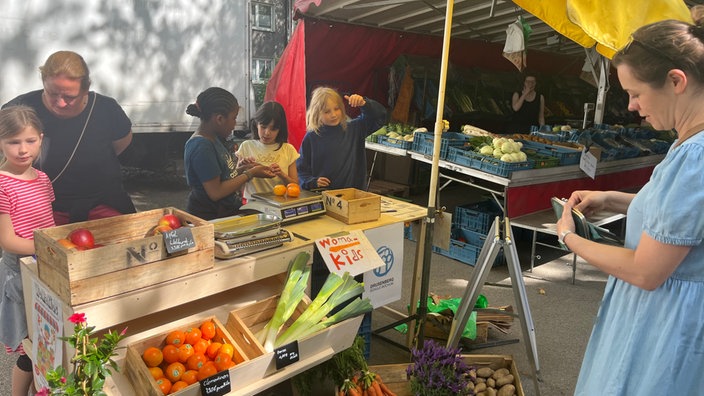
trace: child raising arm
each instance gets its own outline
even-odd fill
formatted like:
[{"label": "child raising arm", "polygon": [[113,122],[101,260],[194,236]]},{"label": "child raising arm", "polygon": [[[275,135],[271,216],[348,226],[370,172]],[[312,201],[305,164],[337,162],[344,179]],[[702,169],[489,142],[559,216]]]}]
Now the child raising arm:
[{"label": "child raising arm", "polygon": [[351,188],[366,190],[366,176],[367,172],[365,138],[385,124],[387,115],[386,109],[376,101],[354,94],[343,97],[351,107],[360,107],[362,113],[357,118],[348,121],[342,96],[332,88],[320,87],[313,91],[307,115],[307,131],[300,148],[300,157],[296,162],[300,184],[303,189],[330,188],[330,189]]}]

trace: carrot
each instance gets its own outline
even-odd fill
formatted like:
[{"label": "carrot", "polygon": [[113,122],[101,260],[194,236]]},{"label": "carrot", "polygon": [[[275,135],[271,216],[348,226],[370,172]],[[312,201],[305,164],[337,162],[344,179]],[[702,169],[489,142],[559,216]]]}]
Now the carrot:
[{"label": "carrot", "polygon": [[372,381],[371,386],[372,389],[374,389],[374,393],[378,396],[383,396],[384,394],[381,389],[379,383],[376,381]]},{"label": "carrot", "polygon": [[360,392],[358,392],[356,388],[350,388],[347,392],[347,396],[360,396],[363,394]]},{"label": "carrot", "polygon": [[382,383],[378,383],[382,392],[383,392],[383,395],[388,396],[397,396],[394,392],[390,390],[386,384]]},{"label": "carrot", "polygon": [[368,396],[382,396],[384,395],[380,395],[382,394],[377,395],[376,391],[373,386],[369,386],[365,391],[367,392]]}]

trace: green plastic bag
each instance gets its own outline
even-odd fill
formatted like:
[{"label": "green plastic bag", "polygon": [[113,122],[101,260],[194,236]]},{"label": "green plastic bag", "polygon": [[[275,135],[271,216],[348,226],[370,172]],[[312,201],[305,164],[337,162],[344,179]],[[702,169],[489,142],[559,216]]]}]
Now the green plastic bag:
[{"label": "green plastic bag", "polygon": [[[458,298],[442,299],[436,304],[432,297],[428,297],[427,303],[428,311],[432,313],[441,313],[450,310],[455,315],[462,299]],[[477,314],[474,310],[470,316],[463,331],[462,337],[467,338],[472,340],[476,339],[476,318]],[[488,302],[485,296],[480,294],[474,308],[485,308],[488,306]],[[402,324],[395,327],[396,330],[404,334],[408,331],[408,324]]]}]

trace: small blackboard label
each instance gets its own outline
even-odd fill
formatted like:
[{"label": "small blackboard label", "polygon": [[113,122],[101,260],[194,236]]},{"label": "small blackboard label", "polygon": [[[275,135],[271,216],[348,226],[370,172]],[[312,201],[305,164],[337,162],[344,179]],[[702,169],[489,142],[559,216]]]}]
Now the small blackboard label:
[{"label": "small blackboard label", "polygon": [[219,396],[227,394],[231,392],[231,382],[229,370],[225,370],[214,375],[206,378],[200,381],[201,394],[204,396]]},{"label": "small blackboard label", "polygon": [[288,344],[278,348],[274,350],[275,355],[276,369],[278,370],[298,361],[299,361],[298,341],[295,341]]},{"label": "small blackboard label", "polygon": [[191,229],[188,227],[181,227],[171,231],[164,232],[163,235],[167,252],[170,254],[191,248],[196,246],[194,238]]}]

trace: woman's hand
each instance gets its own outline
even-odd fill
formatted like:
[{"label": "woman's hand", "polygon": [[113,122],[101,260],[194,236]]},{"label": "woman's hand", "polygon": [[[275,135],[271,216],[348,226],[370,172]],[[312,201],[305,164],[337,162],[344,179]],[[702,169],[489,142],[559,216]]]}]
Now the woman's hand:
[{"label": "woman's hand", "polygon": [[556,231],[558,236],[562,235],[562,233],[567,231],[574,232],[576,228],[574,221],[572,217],[572,209],[573,207],[568,200],[563,206],[563,210],[561,218],[557,222],[556,227]]},{"label": "woman's hand", "polygon": [[352,107],[361,107],[365,105],[366,103],[365,99],[360,95],[356,94],[351,94],[353,95],[346,95],[345,94],[344,99],[348,101],[349,105]]},{"label": "woman's hand", "polygon": [[317,180],[317,187],[320,188],[328,187],[330,185],[330,181],[328,178],[324,177],[319,177]]},{"label": "woman's hand", "polygon": [[605,210],[607,206],[607,192],[601,191],[579,190],[572,193],[568,201],[569,207],[574,207],[587,217],[595,213]]}]

